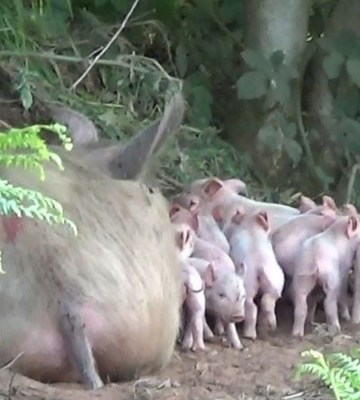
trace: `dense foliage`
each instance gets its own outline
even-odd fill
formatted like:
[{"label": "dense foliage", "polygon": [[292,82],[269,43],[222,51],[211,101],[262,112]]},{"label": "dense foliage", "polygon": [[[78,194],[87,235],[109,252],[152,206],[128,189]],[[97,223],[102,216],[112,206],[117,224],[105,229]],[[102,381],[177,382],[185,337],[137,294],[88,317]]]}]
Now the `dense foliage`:
[{"label": "dense foliage", "polygon": [[[245,0],[204,0],[200,1],[158,0],[140,1],[124,30],[75,90],[69,90],[91,60],[100,52],[117,30],[132,4],[133,0],[84,0],[78,1],[44,0],[20,1],[1,3],[0,28],[2,32],[0,40],[0,57],[18,72],[16,83],[26,109],[31,108],[33,91],[52,89],[53,98],[66,102],[94,117],[108,135],[122,139],[132,134],[140,124],[157,115],[169,93],[182,81],[188,104],[187,123],[179,140],[169,146],[163,161],[168,185],[190,181],[195,174],[239,175],[261,188],[261,197],[289,202],[299,189],[317,196],[324,190],[337,191],[342,174],[355,173],[360,146],[356,136],[359,130],[357,115],[360,103],[359,90],[357,33],[350,30],[330,35],[325,30],[339,0],[309,0],[308,36],[302,62],[294,67],[289,65],[282,50],[278,49],[270,56],[265,56],[259,49],[246,47],[247,17]],[[310,59],[320,50],[324,52],[323,63],[324,75],[332,85],[339,121],[326,139],[319,139],[318,127],[307,120],[306,93],[307,66]],[[261,100],[260,113],[275,108],[272,125],[260,127],[254,143],[253,132],[245,132],[232,114],[237,100],[251,102]],[[264,160],[255,152],[248,152],[241,144],[234,150],[222,140],[232,139],[234,130],[255,148],[263,146],[273,159],[272,164],[277,181],[268,179],[257,166]],[[293,167],[300,167],[304,174],[288,174],[288,165],[283,175],[276,170],[279,148]],[[293,100],[291,88],[294,84],[304,85],[296,98],[297,110],[295,115],[286,115],[281,106]],[[356,195],[358,181],[353,179],[345,190],[347,197]],[[345,91],[337,81],[347,74],[350,80]],[[325,140],[330,153],[317,155]]]}]

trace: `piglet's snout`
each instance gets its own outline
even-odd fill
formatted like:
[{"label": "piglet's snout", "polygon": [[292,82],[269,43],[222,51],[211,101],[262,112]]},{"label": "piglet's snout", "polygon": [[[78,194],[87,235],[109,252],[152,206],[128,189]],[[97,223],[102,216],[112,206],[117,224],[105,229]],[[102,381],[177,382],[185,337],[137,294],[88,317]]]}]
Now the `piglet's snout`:
[{"label": "piglet's snout", "polygon": [[244,319],[244,315],[242,314],[234,314],[231,319],[231,322],[235,323],[239,323],[243,321]]}]

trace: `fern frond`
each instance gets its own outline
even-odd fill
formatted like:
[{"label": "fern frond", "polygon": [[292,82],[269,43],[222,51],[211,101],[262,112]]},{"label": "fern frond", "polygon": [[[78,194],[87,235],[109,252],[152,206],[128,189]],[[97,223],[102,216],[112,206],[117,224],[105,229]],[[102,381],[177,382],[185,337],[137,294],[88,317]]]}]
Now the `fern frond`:
[{"label": "fern frond", "polygon": [[312,358],[309,362],[299,365],[296,372],[297,378],[306,374],[312,375],[323,382],[331,389],[337,400],[360,400],[360,349],[357,349],[354,356],[341,353],[335,353],[331,354],[326,357],[320,352],[313,350],[307,351],[300,354],[304,357],[306,356]]}]

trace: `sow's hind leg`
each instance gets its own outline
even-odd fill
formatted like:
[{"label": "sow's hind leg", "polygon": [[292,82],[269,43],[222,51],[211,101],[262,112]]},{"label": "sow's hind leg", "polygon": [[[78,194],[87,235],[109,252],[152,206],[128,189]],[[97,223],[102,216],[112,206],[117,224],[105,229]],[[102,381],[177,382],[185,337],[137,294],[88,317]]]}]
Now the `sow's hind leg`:
[{"label": "sow's hind leg", "polygon": [[60,306],[60,326],[64,339],[65,344],[70,354],[70,359],[76,369],[77,369],[83,383],[87,389],[97,389],[103,386],[103,383],[97,371],[96,365],[91,346],[85,332],[85,326],[80,316],[71,308],[70,308],[68,303],[62,303]]}]

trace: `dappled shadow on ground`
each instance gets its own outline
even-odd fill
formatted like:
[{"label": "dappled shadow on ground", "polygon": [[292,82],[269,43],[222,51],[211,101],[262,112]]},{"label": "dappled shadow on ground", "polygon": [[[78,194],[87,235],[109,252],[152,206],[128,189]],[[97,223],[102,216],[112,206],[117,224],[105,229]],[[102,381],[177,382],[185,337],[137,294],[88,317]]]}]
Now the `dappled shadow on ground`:
[{"label": "dappled shadow on ground", "polygon": [[[331,399],[326,391],[318,389],[314,383],[307,381],[295,381],[294,376],[294,369],[300,360],[300,353],[304,350],[312,348],[329,351],[336,350],[345,351],[352,347],[358,346],[360,341],[360,329],[344,323],[342,333],[335,337],[330,337],[321,326],[316,327],[301,340],[295,340],[290,337],[292,319],[290,307],[285,303],[279,305],[277,312],[279,323],[278,332],[271,334],[260,333],[259,339],[255,341],[242,339],[245,349],[240,352],[224,347],[219,341],[207,344],[208,349],[205,354],[182,353],[177,349],[169,366],[156,375],[128,383],[107,385],[98,391],[86,392],[81,385],[60,384],[52,385],[44,385],[4,370],[0,374],[0,399],[40,399],[61,400],[65,399],[82,400],[88,399],[111,400],[143,400],[147,399],[166,400],[170,399],[189,400],[206,399],[210,400],[291,399]],[[317,320],[324,320],[321,312]]]}]

